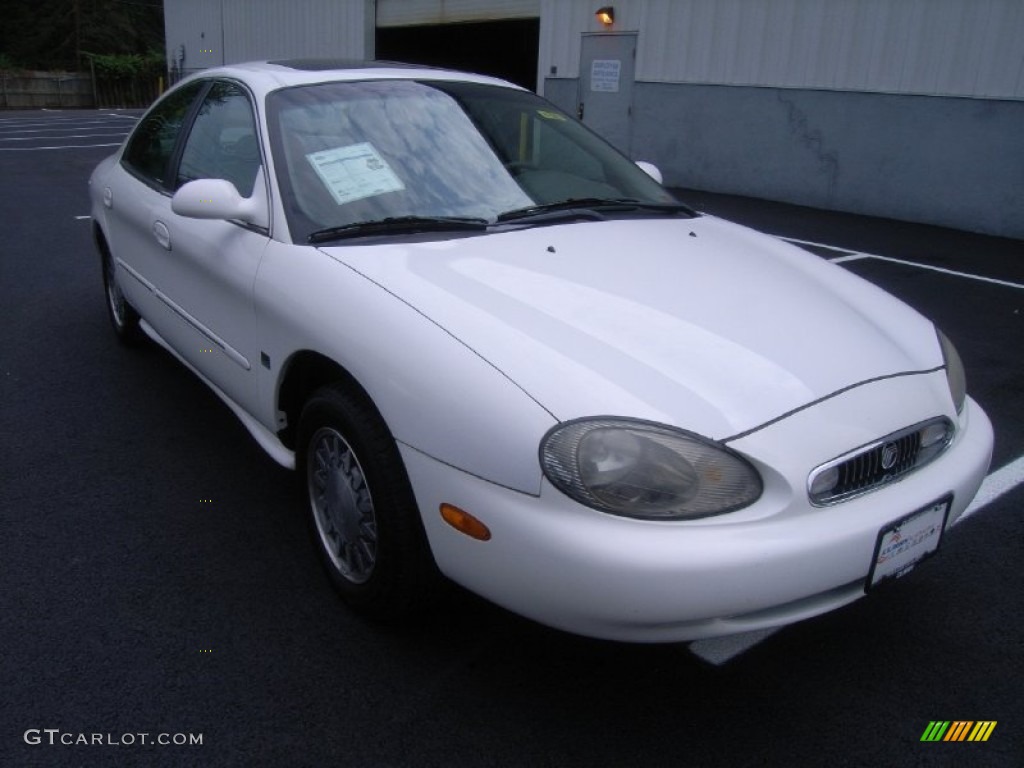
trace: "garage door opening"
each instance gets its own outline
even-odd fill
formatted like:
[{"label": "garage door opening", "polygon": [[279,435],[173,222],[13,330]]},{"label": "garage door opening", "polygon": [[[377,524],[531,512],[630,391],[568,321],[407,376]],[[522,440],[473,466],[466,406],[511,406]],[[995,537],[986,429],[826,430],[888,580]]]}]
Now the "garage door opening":
[{"label": "garage door opening", "polygon": [[532,90],[536,90],[539,47],[539,18],[483,22],[377,28],[376,33],[376,59],[444,67],[500,77]]}]

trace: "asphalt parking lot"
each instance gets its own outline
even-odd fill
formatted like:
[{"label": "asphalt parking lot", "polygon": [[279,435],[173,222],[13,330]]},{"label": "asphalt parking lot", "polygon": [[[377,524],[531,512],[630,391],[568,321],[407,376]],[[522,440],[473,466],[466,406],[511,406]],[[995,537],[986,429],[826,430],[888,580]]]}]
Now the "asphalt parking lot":
[{"label": "asphalt parking lot", "polygon": [[[345,612],[316,563],[302,519],[294,513],[291,476],[265,456],[226,407],[193,376],[155,346],[132,352],[115,344],[104,310],[99,263],[90,240],[86,180],[93,167],[118,144],[134,121],[131,112],[0,113],[0,436],[5,450],[0,465],[0,766],[110,765],[397,766],[1015,766],[1024,765],[1024,706],[1021,702],[1024,602],[1019,584],[1024,550],[1024,242],[692,191],[679,192],[697,207],[794,241],[889,290],[929,316],[956,342],[967,366],[969,390],[988,412],[997,433],[992,472],[969,516],[946,536],[940,553],[909,576],[838,612],[757,637],[684,646],[633,646],[578,638],[533,624],[457,591],[430,622],[400,631],[365,623]],[[923,732],[933,720],[997,722],[985,743],[921,742]],[[81,743],[79,735],[113,737],[119,743]]]}]

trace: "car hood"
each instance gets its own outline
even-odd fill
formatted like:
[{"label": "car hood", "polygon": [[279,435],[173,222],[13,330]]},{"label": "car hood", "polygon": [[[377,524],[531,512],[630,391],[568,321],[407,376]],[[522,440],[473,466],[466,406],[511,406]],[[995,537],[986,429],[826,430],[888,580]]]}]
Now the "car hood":
[{"label": "car hood", "polygon": [[877,378],[935,369],[943,364],[932,323],[878,288],[815,256],[770,237],[712,217],[692,219],[641,219],[571,223],[453,239],[323,248],[327,252],[421,313],[484,358],[561,421],[599,415],[628,416],[669,423],[719,440],[742,433],[844,389]]}]

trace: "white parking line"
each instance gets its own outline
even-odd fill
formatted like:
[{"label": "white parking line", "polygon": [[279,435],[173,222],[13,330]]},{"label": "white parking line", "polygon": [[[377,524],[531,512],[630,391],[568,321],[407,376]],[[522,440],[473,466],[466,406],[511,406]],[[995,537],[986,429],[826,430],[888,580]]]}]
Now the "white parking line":
[{"label": "white parking line", "polygon": [[839,247],[834,245],[815,242],[791,237],[777,236],[781,239],[794,244],[811,246],[849,254],[860,254],[853,249]]},{"label": "white parking line", "polygon": [[[38,134],[60,134],[68,132],[83,132],[108,131],[115,130],[123,133],[128,131],[130,127],[119,123],[115,124],[106,123],[93,125],[82,125],[67,127],[54,127],[23,129],[23,128],[12,129],[0,126],[0,136],[23,136],[28,139],[39,138]],[[60,135],[54,138],[62,138]]]},{"label": "white parking line", "polygon": [[942,267],[885,256],[860,252],[827,244],[786,237],[779,238],[793,244],[804,245],[838,252],[844,255],[827,259],[832,263],[840,263],[863,259],[872,259],[889,262],[936,272],[952,276],[1013,288],[1024,290],[1024,284],[948,269]]},{"label": "white parking line", "polygon": [[861,253],[852,253],[841,256],[829,258],[828,261],[835,264],[864,259],[871,258],[869,255]]},{"label": "white parking line", "polygon": [[0,147],[0,152],[7,151],[28,151],[51,150],[74,149],[97,147],[116,147],[121,145],[121,141],[115,143],[80,145],[53,146],[35,147]]},{"label": "white parking line", "polygon": [[688,646],[690,652],[715,665],[719,666],[748,650],[780,630],[776,628],[759,630],[716,638],[695,641]]},{"label": "white parking line", "polygon": [[1024,455],[994,472],[986,477],[976,497],[957,521],[957,525],[968,517],[1005,494],[1024,483]]},{"label": "white parking line", "polygon": [[875,255],[866,255],[870,258],[932,271],[953,276],[1024,290],[1024,284],[1021,284],[989,277],[966,273],[930,265],[883,256]]},{"label": "white parking line", "polygon": [[0,131],[7,132],[37,132],[50,130],[59,131],[65,130],[88,129],[94,127],[104,127],[114,125],[121,127],[129,127],[120,122],[116,122],[110,118],[95,118],[71,120],[61,120],[31,121],[21,120],[4,122],[0,119]]},{"label": "white parking line", "polygon": [[64,136],[42,136],[20,137],[6,137],[0,136],[0,142],[23,141],[56,140],[60,140],[74,138],[93,138],[119,136],[124,136],[128,134],[122,132],[117,133],[79,134]]}]

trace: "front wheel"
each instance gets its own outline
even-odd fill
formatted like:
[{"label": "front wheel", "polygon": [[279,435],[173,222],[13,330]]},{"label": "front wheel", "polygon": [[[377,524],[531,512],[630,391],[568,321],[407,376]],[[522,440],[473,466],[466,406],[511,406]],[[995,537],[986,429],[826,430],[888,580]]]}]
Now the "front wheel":
[{"label": "front wheel", "polygon": [[141,341],[143,336],[139,324],[140,317],[124,296],[117,281],[113,260],[108,247],[101,243],[102,269],[108,317],[119,341],[126,346],[137,346]]},{"label": "front wheel", "polygon": [[345,602],[355,610],[380,619],[399,619],[418,611],[426,604],[437,576],[411,487],[394,439],[378,414],[365,399],[338,385],[318,390],[304,408],[300,419],[297,464],[303,500],[317,551],[333,583]]}]

